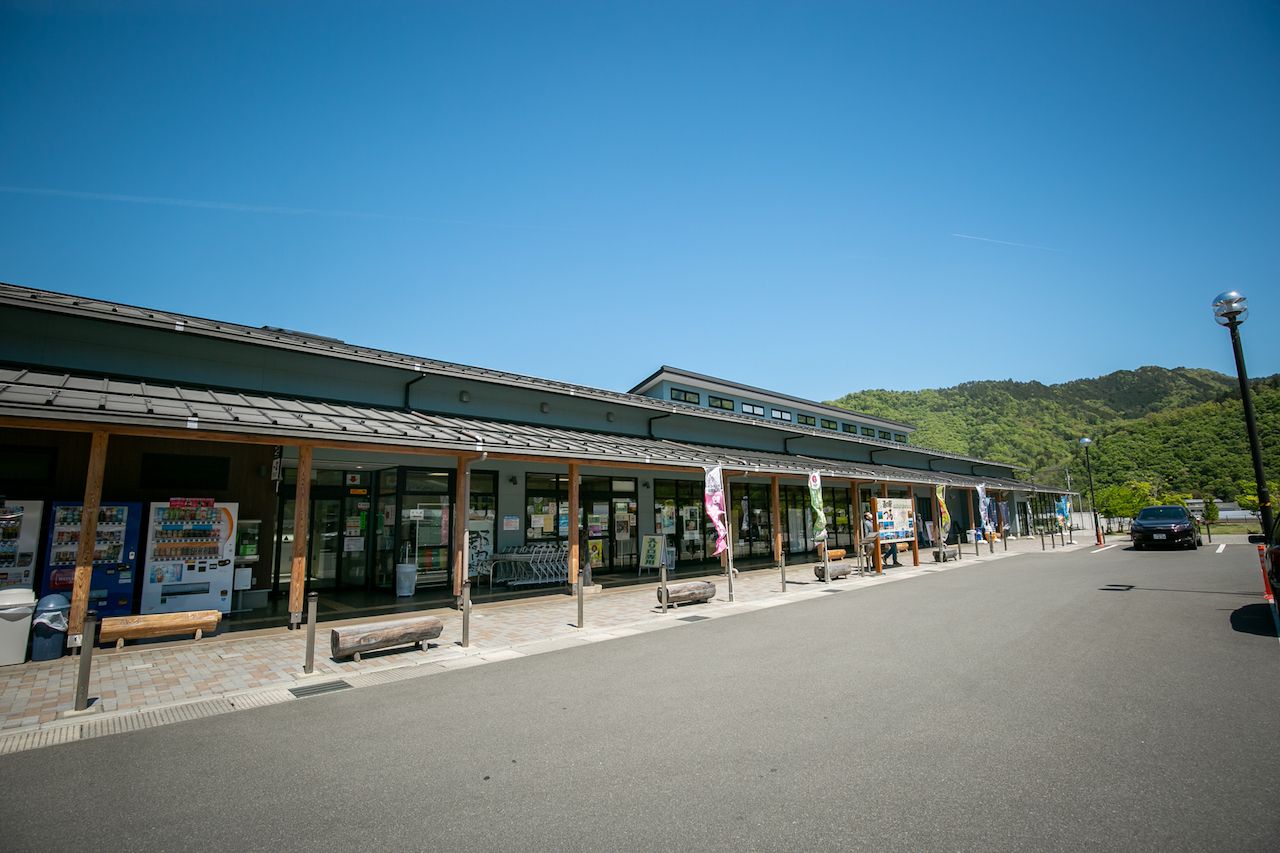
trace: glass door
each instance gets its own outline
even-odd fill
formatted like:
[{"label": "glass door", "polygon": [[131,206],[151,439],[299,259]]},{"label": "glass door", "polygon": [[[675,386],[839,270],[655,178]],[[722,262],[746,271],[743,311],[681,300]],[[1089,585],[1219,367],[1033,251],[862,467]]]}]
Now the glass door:
[{"label": "glass door", "polygon": [[328,589],[338,586],[338,567],[341,551],[342,499],[318,498],[312,500],[308,558],[308,580],[311,589]]}]

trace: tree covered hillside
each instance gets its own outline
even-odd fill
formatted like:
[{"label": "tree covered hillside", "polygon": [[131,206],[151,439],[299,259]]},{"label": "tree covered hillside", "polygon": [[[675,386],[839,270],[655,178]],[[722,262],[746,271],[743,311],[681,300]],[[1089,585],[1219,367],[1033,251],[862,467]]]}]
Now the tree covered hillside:
[{"label": "tree covered hillside", "polygon": [[[1144,367],[1134,371],[1119,371],[1102,377],[1046,386],[1038,382],[988,381],[966,383],[952,388],[904,392],[873,390],[846,395],[832,404],[916,425],[912,444],[1024,465],[1033,470],[1038,481],[1064,486],[1067,465],[1077,488],[1083,481],[1084,467],[1077,440],[1087,434],[1097,442],[1091,452],[1096,485],[1119,484],[1136,480],[1183,492],[1207,490],[1220,497],[1233,497],[1240,482],[1252,483],[1252,471],[1236,382],[1233,377],[1202,369]],[[1280,376],[1256,384],[1255,404],[1269,473],[1280,467]]]}]

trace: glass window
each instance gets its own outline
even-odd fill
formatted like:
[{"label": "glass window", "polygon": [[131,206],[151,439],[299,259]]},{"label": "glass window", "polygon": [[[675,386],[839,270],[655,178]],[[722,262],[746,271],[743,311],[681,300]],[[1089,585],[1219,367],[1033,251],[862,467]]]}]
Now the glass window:
[{"label": "glass window", "polygon": [[907,436],[903,434],[899,434],[895,433],[893,437],[894,441],[902,443],[907,443]]},{"label": "glass window", "polygon": [[862,427],[861,432],[863,436],[875,438],[875,429],[868,427]]},{"label": "glass window", "polygon": [[612,488],[614,492],[636,492],[636,479],[612,479]]},{"label": "glass window", "polygon": [[760,416],[765,416],[765,411],[763,407],[744,402],[742,405],[742,409],[743,413]]},{"label": "glass window", "polygon": [[892,440],[892,434],[888,431],[880,430],[877,437],[881,440],[889,441]]},{"label": "glass window", "polygon": [[771,417],[774,419],[786,421],[790,422],[792,420],[792,416],[791,412],[777,409],[771,409]]},{"label": "glass window", "polygon": [[322,470],[312,469],[311,479],[312,485],[323,486],[342,486],[344,483],[344,472],[338,470],[320,469]]},{"label": "glass window", "polygon": [[708,399],[710,407],[731,411],[735,410],[734,401],[730,399],[709,395]]},{"label": "glass window", "polygon": [[838,426],[837,421],[834,420],[822,419],[821,424],[822,428],[826,429],[835,430]]},{"label": "glass window", "polygon": [[671,389],[671,399],[677,401],[693,404],[700,404],[700,395],[696,393],[677,389]]},{"label": "glass window", "polygon": [[405,477],[405,492],[415,493],[449,494],[449,474],[445,472],[437,472],[421,470],[407,469]]},{"label": "glass window", "polygon": [[842,425],[842,430],[847,433],[856,434],[857,432],[857,425],[853,424],[846,424],[848,423]]},{"label": "glass window", "polygon": [[396,492],[398,483],[398,470],[393,468],[380,472],[379,481],[379,494],[393,494]]},{"label": "glass window", "polygon": [[811,426],[816,426],[816,419],[812,416],[801,414],[797,415],[797,421],[801,424]]}]

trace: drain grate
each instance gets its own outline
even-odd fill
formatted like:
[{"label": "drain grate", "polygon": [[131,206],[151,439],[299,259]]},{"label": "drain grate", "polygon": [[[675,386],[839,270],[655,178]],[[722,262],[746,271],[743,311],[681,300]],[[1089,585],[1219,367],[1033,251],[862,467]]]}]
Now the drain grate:
[{"label": "drain grate", "polygon": [[691,615],[693,616],[681,617],[680,616],[679,621],[691,622],[702,621],[706,620],[711,618],[711,617],[699,615]]},{"label": "drain grate", "polygon": [[289,692],[293,694],[296,698],[303,698],[335,692],[347,689],[351,689],[351,685],[342,680],[337,680],[322,683],[289,688]]}]

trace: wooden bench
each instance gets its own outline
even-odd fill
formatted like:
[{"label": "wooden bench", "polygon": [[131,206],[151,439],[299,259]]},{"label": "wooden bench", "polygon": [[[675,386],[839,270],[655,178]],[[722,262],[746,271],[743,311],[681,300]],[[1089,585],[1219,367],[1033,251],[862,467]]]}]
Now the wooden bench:
[{"label": "wooden bench", "polygon": [[[668,604],[673,605],[682,603],[705,602],[713,598],[716,593],[716,585],[709,581],[693,581],[667,585],[668,597]],[[657,596],[660,603],[662,599],[662,589],[660,585],[657,590]]]},{"label": "wooden bench", "polygon": [[331,630],[330,640],[331,654],[334,659],[350,656],[359,663],[363,653],[410,644],[422,649],[424,643],[441,635],[444,626],[439,618],[424,616],[377,623],[336,627]]},{"label": "wooden bench", "polygon": [[[830,567],[832,580],[850,575],[853,567],[852,563],[844,562],[831,562]],[[823,563],[817,563],[814,568],[815,577],[819,580],[825,580],[825,567]]]},{"label": "wooden bench", "polygon": [[126,639],[141,639],[193,634],[195,640],[200,640],[205,631],[215,631],[221,619],[221,613],[216,610],[110,617],[101,620],[99,639],[100,643],[115,641],[117,648],[122,648]]},{"label": "wooden bench", "polygon": [[936,548],[932,551],[934,562],[943,562],[943,553],[945,550],[945,555],[947,560],[959,559],[959,547],[953,547],[943,546],[942,550]]}]

